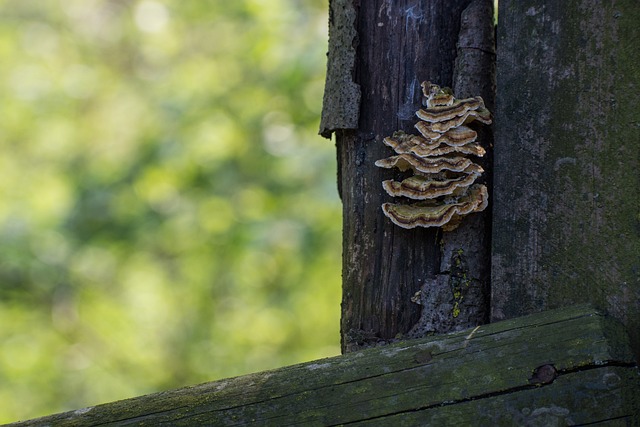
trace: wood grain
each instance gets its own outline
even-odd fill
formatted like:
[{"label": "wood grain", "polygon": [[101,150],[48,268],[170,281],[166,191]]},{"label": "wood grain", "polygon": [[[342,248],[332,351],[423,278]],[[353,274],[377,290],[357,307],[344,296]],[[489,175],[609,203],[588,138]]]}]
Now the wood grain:
[{"label": "wood grain", "polygon": [[640,357],[640,166],[640,43],[640,9],[636,0],[615,1],[583,0],[567,2],[524,0],[500,2],[498,34],[498,93],[495,125],[493,237],[492,264],[492,319],[497,320],[580,302],[589,302],[616,316],[628,326],[636,353]]}]

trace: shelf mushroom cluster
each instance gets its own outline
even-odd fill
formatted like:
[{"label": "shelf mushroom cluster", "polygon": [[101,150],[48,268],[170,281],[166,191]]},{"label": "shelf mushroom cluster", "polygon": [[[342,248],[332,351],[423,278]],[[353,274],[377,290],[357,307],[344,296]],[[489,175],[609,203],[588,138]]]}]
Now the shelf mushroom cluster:
[{"label": "shelf mushroom cluster", "polygon": [[422,82],[422,89],[427,105],[415,113],[420,120],[415,126],[421,135],[413,135],[399,131],[383,140],[384,144],[392,148],[397,155],[376,161],[375,165],[384,168],[397,168],[403,171],[412,170],[413,175],[401,181],[387,180],[382,183],[387,193],[393,197],[404,197],[418,202],[400,204],[384,203],[382,207],[384,214],[394,223],[402,228],[427,227],[441,227],[448,232],[458,227],[462,217],[471,213],[483,211],[488,206],[488,193],[486,185],[474,183],[484,171],[482,167],[471,160],[468,156],[483,157],[486,151],[477,141],[477,132],[465,125],[474,121],[491,125],[491,113],[485,108],[483,99],[479,96],[465,99],[456,99],[449,88],[442,88],[429,82]]}]

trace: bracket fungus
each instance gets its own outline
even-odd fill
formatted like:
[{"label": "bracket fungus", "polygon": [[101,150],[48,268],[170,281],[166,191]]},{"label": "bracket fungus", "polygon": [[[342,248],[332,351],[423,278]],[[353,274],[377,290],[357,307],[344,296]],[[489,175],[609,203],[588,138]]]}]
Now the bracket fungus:
[{"label": "bracket fungus", "polygon": [[475,141],[477,135],[474,131],[474,138],[464,143],[460,143],[458,140],[450,141],[448,137],[435,140],[428,139],[415,135],[407,134],[401,131],[397,131],[392,137],[387,137],[383,139],[384,144],[394,149],[397,154],[412,153],[422,157],[435,156],[443,155],[453,153],[458,153],[474,155],[481,157],[485,154],[485,150]]},{"label": "bracket fungus", "polygon": [[415,126],[421,135],[414,135],[399,131],[383,140],[384,144],[392,148],[397,154],[377,161],[375,165],[384,168],[396,168],[402,171],[410,170],[414,174],[400,182],[393,180],[383,181],[383,188],[391,197],[402,197],[415,201],[406,203],[383,203],[382,208],[385,215],[395,224],[403,228],[426,227],[440,227],[446,231],[455,230],[465,215],[482,211],[488,206],[488,190],[484,184],[475,183],[485,170],[466,156],[484,157],[485,149],[476,141],[478,133],[466,125],[474,121],[491,125],[491,113],[485,108],[483,99],[479,96],[457,100],[451,90],[425,81],[421,87],[425,98],[424,107],[415,113],[420,120]]},{"label": "bracket fungus", "polygon": [[461,172],[468,168],[473,162],[469,159],[461,156],[449,157],[442,156],[436,157],[424,157],[413,154],[405,153],[376,161],[374,165],[385,168],[391,168],[395,167],[403,171],[411,169],[416,173],[429,174],[435,174],[446,170],[456,172]]}]

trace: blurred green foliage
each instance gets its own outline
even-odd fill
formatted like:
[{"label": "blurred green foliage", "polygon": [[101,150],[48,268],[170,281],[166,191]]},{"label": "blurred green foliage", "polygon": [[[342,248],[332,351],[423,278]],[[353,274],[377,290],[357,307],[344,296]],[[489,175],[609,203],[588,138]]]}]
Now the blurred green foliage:
[{"label": "blurred green foliage", "polygon": [[327,0],[0,0],[0,321],[0,423],[339,354],[340,208],[335,182],[335,154],[333,145],[317,136],[326,61]]}]

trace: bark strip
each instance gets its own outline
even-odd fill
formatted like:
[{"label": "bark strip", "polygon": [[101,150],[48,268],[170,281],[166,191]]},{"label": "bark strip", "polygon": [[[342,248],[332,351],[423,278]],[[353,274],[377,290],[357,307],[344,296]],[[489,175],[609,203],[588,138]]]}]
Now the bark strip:
[{"label": "bark strip", "polygon": [[357,14],[353,0],[329,0],[329,46],[326,81],[323,102],[323,107],[319,133],[326,138],[330,138],[332,133],[339,129],[356,129],[358,124],[360,100],[361,96],[359,84],[354,83],[354,72],[356,56],[357,36],[355,24]]}]

